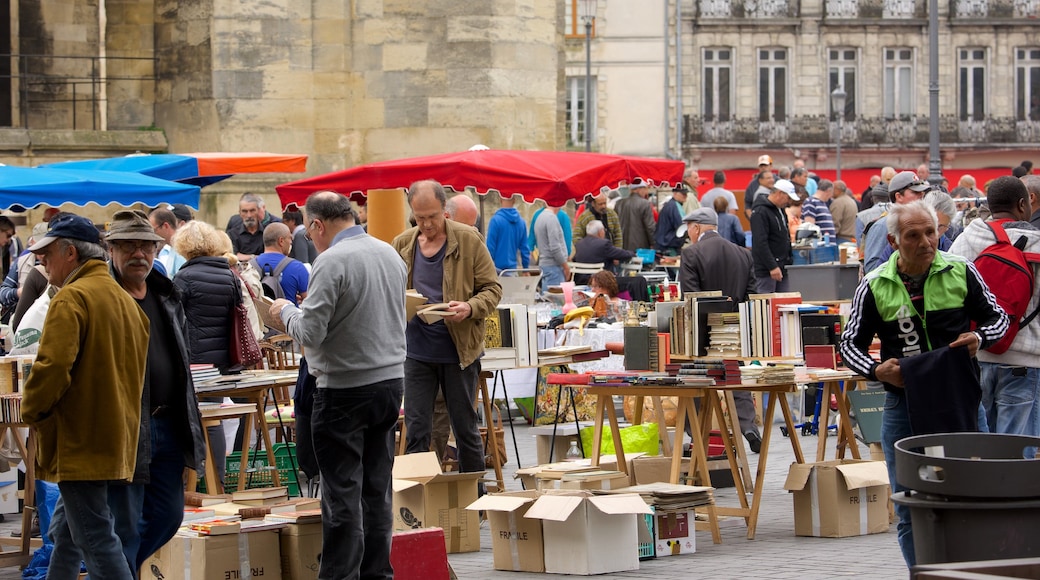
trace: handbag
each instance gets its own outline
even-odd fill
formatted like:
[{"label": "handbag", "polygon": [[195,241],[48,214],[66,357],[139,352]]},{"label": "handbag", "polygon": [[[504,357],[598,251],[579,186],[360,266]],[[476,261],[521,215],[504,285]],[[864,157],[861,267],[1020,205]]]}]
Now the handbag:
[{"label": "handbag", "polygon": [[[245,306],[239,284],[236,284],[237,301],[233,313],[230,333],[229,356],[229,363],[231,367],[240,366],[244,368],[252,367],[260,363],[263,358],[258,342],[253,332],[248,311]],[[232,271],[235,275],[237,282],[243,283],[233,266]],[[246,284],[245,286],[252,298],[252,292]]]}]

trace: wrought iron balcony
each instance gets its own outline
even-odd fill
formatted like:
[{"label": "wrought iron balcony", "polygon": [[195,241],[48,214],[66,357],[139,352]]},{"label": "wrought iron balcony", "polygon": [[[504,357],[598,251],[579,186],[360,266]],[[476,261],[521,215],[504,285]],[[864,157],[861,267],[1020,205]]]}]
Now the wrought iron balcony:
[{"label": "wrought iron balcony", "polygon": [[756,18],[764,19],[777,18],[797,18],[799,14],[799,7],[798,0],[698,0],[699,17],[707,19]]},{"label": "wrought iron balcony", "polygon": [[880,19],[903,19],[926,18],[926,0],[825,0],[825,9],[826,19],[846,20],[867,18]]},{"label": "wrought iron balcony", "polygon": [[1034,19],[1040,17],[1040,0],[951,0],[951,14],[957,19],[977,19],[981,18],[1000,19]]},{"label": "wrought iron balcony", "polygon": [[[790,118],[785,122],[761,122],[756,119],[734,118],[725,120],[709,119],[688,115],[684,119],[684,145],[725,144],[729,145],[752,144],[780,145],[793,144],[832,144],[838,141],[838,123],[823,116],[803,116]],[[1028,144],[1040,141],[1040,121],[1020,121],[1007,117],[991,117],[979,120],[961,120],[954,116],[945,116],[940,119],[940,139],[942,143],[987,144]],[[886,145],[905,145],[928,142],[928,116],[898,118],[862,117],[842,122],[842,144],[853,146],[857,144]]]}]

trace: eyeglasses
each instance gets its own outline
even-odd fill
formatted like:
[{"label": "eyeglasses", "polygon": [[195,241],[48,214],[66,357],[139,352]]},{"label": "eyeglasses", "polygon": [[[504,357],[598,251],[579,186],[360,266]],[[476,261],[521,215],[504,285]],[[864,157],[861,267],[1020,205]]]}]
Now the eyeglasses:
[{"label": "eyeglasses", "polygon": [[305,238],[308,240],[312,240],[311,234],[310,231],[317,221],[317,219],[314,219],[310,221],[310,223],[306,226],[305,231]]},{"label": "eyeglasses", "polygon": [[142,250],[145,254],[156,252],[157,243],[153,241],[140,241],[118,240],[111,243],[121,251],[128,254],[132,254]]}]

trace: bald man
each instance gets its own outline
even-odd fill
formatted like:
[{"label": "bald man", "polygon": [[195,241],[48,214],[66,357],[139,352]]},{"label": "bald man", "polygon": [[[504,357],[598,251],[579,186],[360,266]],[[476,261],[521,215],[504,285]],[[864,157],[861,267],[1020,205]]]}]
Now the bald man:
[{"label": "bald man", "polygon": [[447,213],[447,217],[453,221],[475,227],[479,218],[479,212],[473,200],[467,194],[457,194],[446,201],[445,209]]},{"label": "bald man", "polygon": [[[293,234],[285,224],[278,222],[272,222],[263,230],[264,252],[250,261],[260,274],[261,278],[269,274],[277,279],[284,296],[268,296],[273,299],[283,297],[296,305],[306,297],[309,280],[309,272],[303,263],[289,256],[293,242]],[[270,293],[265,287],[265,294]]]}]

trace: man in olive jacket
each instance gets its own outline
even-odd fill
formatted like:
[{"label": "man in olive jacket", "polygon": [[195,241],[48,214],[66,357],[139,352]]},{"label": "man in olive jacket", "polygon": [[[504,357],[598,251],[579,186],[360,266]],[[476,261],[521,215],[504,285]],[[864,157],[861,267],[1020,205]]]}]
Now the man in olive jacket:
[{"label": "man in olive jacket", "polygon": [[407,453],[426,452],[430,450],[432,420],[436,393],[442,389],[458,447],[460,472],[485,471],[483,448],[477,425],[477,417],[474,405],[484,343],[484,319],[495,312],[502,293],[493,261],[480,236],[474,229],[447,219],[445,210],[446,196],[443,186],[435,181],[419,181],[409,188],[408,201],[417,225],[396,237],[392,244],[408,267],[408,287],[418,290],[431,303],[448,303],[448,310],[453,314],[433,324],[426,324],[416,316],[407,322],[407,356],[405,363],[405,421],[407,433]]},{"label": "man in olive jacket", "polygon": [[22,418],[38,432],[37,477],[58,484],[61,494],[49,532],[54,541],[51,568],[69,565],[81,553],[92,578],[127,579],[134,577],[114,528],[113,515],[108,503],[108,488],[130,482],[135,472],[141,416],[141,405],[149,337],[149,321],[143,311],[110,275],[97,229],[87,218],[66,214],[51,221],[48,233],[29,249],[41,259],[51,284],[61,288],[52,300],[46,317],[37,357],[23,391]]}]

